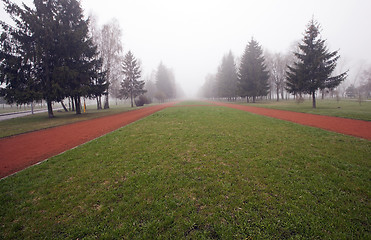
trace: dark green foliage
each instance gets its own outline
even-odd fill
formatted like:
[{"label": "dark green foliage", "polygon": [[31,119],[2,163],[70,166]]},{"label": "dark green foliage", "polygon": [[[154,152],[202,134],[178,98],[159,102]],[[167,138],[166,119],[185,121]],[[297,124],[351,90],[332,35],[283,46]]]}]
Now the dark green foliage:
[{"label": "dark green foliage", "polygon": [[218,69],[217,78],[218,97],[231,99],[236,97],[237,95],[237,75],[234,57],[231,51],[227,54],[228,55],[223,56],[222,62]]},{"label": "dark green foliage", "polygon": [[123,68],[123,73],[125,77],[121,84],[120,94],[122,98],[126,98],[126,99],[130,97],[131,101],[131,107],[133,107],[133,102],[136,96],[142,95],[147,91],[143,89],[146,81],[140,80],[141,74],[140,66],[137,62],[137,61],[131,52],[130,50],[125,56],[122,66]]},{"label": "dark green foliage", "polygon": [[336,76],[332,76],[332,73],[336,67],[336,63],[339,58],[338,51],[329,52],[325,44],[325,40],[320,39],[320,26],[313,18],[309,23],[303,40],[298,46],[300,50],[294,54],[297,60],[293,65],[288,67],[287,75],[286,88],[290,93],[297,94],[306,93],[312,95],[314,109],[316,106],[316,99],[315,94],[318,89],[322,90],[326,88],[333,89],[339,85],[347,76],[347,71]]},{"label": "dark green foliage", "polygon": [[[23,8],[7,0],[2,0],[5,5],[5,9],[15,22],[15,29],[1,21],[1,25],[4,30],[1,41],[1,76],[0,81],[6,85],[2,92],[9,102],[23,103],[41,99],[46,99],[48,107],[49,117],[53,117],[52,102],[59,101],[69,96],[75,100],[76,106],[80,106],[80,96],[96,96],[101,89],[92,87],[102,85],[100,79],[105,75],[95,72],[101,63],[97,56],[96,48],[88,36],[88,21],[83,19],[83,14],[79,2],[75,0],[58,0],[34,1],[34,9],[23,4]],[[81,109],[77,107],[75,112],[79,114]]]},{"label": "dark green foliage", "polygon": [[265,62],[262,49],[258,42],[252,39],[248,44],[242,57],[238,75],[238,89],[240,97],[252,97],[254,103],[257,96],[267,96],[269,88],[268,82],[269,76]]},{"label": "dark green foliage", "polygon": [[[38,100],[42,97],[37,93],[39,88],[35,68],[32,68],[32,64],[35,60],[33,53],[35,51],[35,47],[30,44],[32,38],[26,30],[27,26],[23,23],[18,21],[17,19],[21,14],[21,9],[16,5],[4,0],[5,10],[9,13],[16,24],[18,28],[14,28],[2,21],[0,23],[3,30],[0,39],[1,43],[0,48],[0,84],[2,84],[6,87],[1,88],[1,94],[6,99],[8,103],[15,103],[20,104],[27,103],[34,100]],[[23,13],[24,17],[30,17],[29,11],[24,11]]]}]

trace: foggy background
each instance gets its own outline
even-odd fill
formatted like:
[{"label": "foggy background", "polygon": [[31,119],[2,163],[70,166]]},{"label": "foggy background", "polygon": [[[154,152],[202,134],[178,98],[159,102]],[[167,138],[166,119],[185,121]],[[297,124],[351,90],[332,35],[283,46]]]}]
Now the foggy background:
[{"label": "foggy background", "polygon": [[[180,83],[187,96],[194,96],[204,81],[206,74],[215,72],[224,54],[231,50],[237,59],[241,56],[248,42],[253,37],[261,44],[262,48],[273,53],[277,52],[286,53],[291,50],[294,43],[302,39],[307,23],[314,17],[322,26],[322,37],[327,40],[327,45],[330,51],[340,50],[341,59],[337,63],[343,71],[350,70],[347,82],[352,84],[355,74],[362,68],[371,63],[371,13],[371,1],[367,0],[338,1],[322,0],[303,1],[299,0],[282,0],[278,1],[270,0],[251,1],[241,0],[192,0],[182,1],[174,0],[80,0],[86,17],[93,13],[98,19],[98,25],[104,25],[114,18],[118,19],[122,32],[122,39],[124,54],[130,49],[137,58],[141,60],[143,72],[142,76],[146,78],[156,69],[161,61],[174,71],[176,81]],[[0,15],[2,20],[6,20],[7,16],[1,3]],[[32,0],[18,1],[16,3],[24,2],[29,6],[33,6]]]}]

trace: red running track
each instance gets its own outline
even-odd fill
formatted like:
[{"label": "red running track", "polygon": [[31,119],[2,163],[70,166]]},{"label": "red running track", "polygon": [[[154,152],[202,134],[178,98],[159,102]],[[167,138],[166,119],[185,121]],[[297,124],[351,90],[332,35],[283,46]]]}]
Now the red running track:
[{"label": "red running track", "polygon": [[172,106],[175,103],[168,103],[159,105],[148,107],[113,115],[66,125],[37,131],[0,139],[0,178],[8,176],[30,166],[82,144],[145,117],[150,115],[165,108]]},{"label": "red running track", "polygon": [[371,141],[371,121],[366,121],[335,117],[295,112],[256,107],[241,105],[218,102],[212,102],[213,104],[241,110],[250,112],[256,114],[262,115],[279,119],[297,123],[304,125],[315,127],[335,132],[353,136],[366,139]]}]

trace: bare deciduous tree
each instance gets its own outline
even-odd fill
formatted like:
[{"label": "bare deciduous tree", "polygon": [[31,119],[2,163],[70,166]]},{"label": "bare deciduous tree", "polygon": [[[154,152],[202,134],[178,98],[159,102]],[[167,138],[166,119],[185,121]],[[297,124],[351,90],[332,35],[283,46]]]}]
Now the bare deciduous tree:
[{"label": "bare deciduous tree", "polygon": [[285,79],[286,69],[288,62],[288,58],[287,56],[280,53],[276,53],[272,54],[273,53],[266,52],[265,54],[267,66],[269,70],[270,76],[271,93],[273,91],[277,92],[276,93],[276,98],[278,102],[279,101],[280,95],[281,92],[281,97],[283,100],[284,96],[284,91]]},{"label": "bare deciduous tree", "polygon": [[122,32],[118,20],[114,19],[108,23],[103,26],[101,32],[101,44],[99,45],[99,49],[103,59],[103,69],[106,71],[108,84],[108,91],[106,92],[106,96],[104,106],[105,109],[109,108],[109,93],[117,93],[114,91],[112,91],[113,87],[119,86],[118,82],[120,78],[116,75],[119,74],[121,70],[120,68],[122,59],[122,45],[121,40]]}]

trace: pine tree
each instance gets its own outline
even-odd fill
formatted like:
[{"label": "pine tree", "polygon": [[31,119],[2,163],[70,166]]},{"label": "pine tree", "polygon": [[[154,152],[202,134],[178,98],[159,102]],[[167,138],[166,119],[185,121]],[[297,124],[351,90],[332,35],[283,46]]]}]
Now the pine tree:
[{"label": "pine tree", "polygon": [[125,56],[123,62],[122,66],[123,70],[123,73],[125,77],[121,84],[121,96],[124,98],[129,98],[130,96],[131,102],[131,107],[133,107],[134,99],[138,96],[143,94],[147,91],[143,89],[145,84],[145,81],[141,80],[139,80],[141,76],[141,72],[140,67],[130,50]]},{"label": "pine tree", "polygon": [[267,96],[269,89],[269,83],[268,85],[269,74],[266,68],[265,61],[262,49],[258,43],[253,38],[248,44],[242,57],[238,75],[238,91],[241,97],[247,97],[247,102],[250,96],[253,100],[254,103],[257,96]]},{"label": "pine tree", "polygon": [[316,108],[316,91],[319,89],[323,90],[324,88],[332,89],[339,85],[347,76],[347,72],[334,76],[332,76],[332,73],[336,67],[336,63],[339,58],[338,51],[331,52],[330,53],[325,44],[325,40],[320,39],[320,26],[313,18],[309,23],[302,43],[298,43],[299,51],[294,53],[297,60],[293,65],[288,67],[286,85],[287,83],[287,90],[291,93],[295,94],[300,93],[312,94],[313,108]]},{"label": "pine tree", "polygon": [[227,55],[223,56],[222,62],[218,69],[217,77],[218,87],[218,97],[224,98],[228,98],[228,100],[230,100],[235,97],[236,97],[237,91],[237,75],[234,57],[231,51],[227,54]]}]

